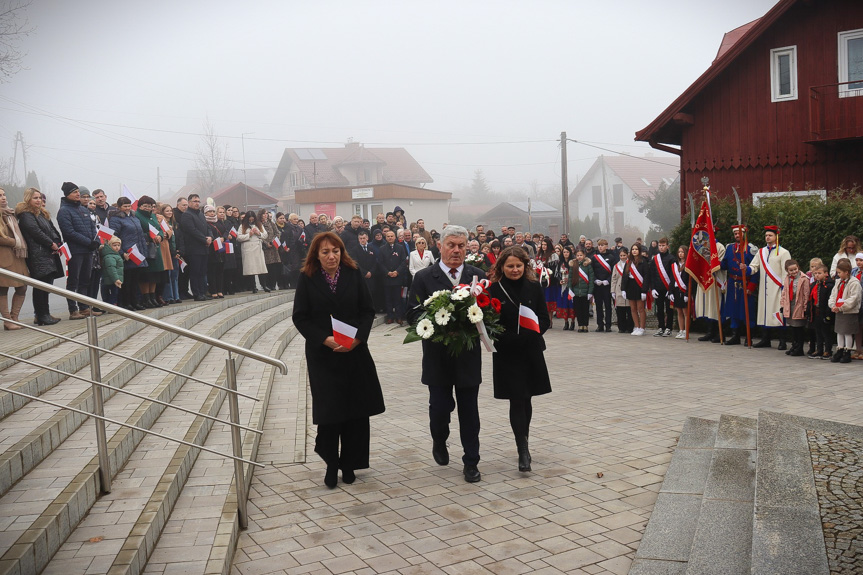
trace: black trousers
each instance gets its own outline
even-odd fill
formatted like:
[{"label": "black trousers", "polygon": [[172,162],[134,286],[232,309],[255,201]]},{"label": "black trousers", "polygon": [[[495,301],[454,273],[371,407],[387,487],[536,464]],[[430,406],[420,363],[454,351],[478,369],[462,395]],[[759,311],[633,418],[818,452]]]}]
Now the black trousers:
[{"label": "black trousers", "polygon": [[666,297],[665,293],[660,293],[660,298],[654,300],[653,304],[658,322],[658,329],[669,329],[673,328],[675,313],[672,307],[672,303]]},{"label": "black trousers", "polygon": [[579,327],[585,327],[589,325],[589,302],[587,296],[575,296],[573,299],[573,305],[577,321]]},{"label": "black trousers", "polygon": [[[50,315],[49,302],[49,293],[45,291],[35,288],[32,289],[32,298],[34,310],[34,314],[36,318],[42,317],[46,317]],[[48,277],[40,278],[35,276],[34,279],[47,283],[52,284],[54,280]]]},{"label": "black trousers", "polygon": [[218,261],[218,257],[208,257],[207,264],[207,283],[209,292],[211,295],[224,292],[224,279],[225,275],[224,270],[224,261]]},{"label": "black trousers", "polygon": [[266,287],[272,290],[276,290],[277,283],[280,278],[282,267],[281,261],[277,263],[266,264],[267,270],[267,280]]},{"label": "black trousers", "polygon": [[451,414],[457,406],[458,410],[459,428],[461,442],[464,452],[463,461],[464,465],[475,465],[480,461],[479,448],[479,440],[480,422],[478,410],[478,398],[479,386],[464,388],[457,388],[451,385],[429,385],[429,392],[430,396],[429,403],[430,428],[433,441],[437,443],[443,443],[448,439],[450,431],[449,426],[451,419]]},{"label": "black trousers", "polygon": [[611,298],[610,285],[604,285],[596,286],[595,284],[593,294],[596,307],[596,312],[597,326],[600,328],[610,328],[612,324],[612,312],[613,304]]},{"label": "black trousers", "polygon": [[[92,254],[88,252],[85,254],[75,254],[69,261],[67,265],[68,273],[66,289],[87,297],[92,273]],[[68,308],[70,313],[80,309],[81,311],[89,309],[89,306],[71,299],[67,299]]]},{"label": "black trousers", "polygon": [[625,307],[617,306],[616,308],[617,322],[619,331],[624,332],[631,332],[634,327],[634,323],[632,319],[630,307]]},{"label": "black trousers", "polygon": [[829,352],[832,348],[832,338],[833,330],[831,326],[823,321],[821,317],[816,316],[815,321],[813,322],[815,334],[816,350],[820,350],[822,352]]},{"label": "black trousers", "polygon": [[384,285],[385,305],[385,309],[387,318],[396,320],[403,319],[405,315],[404,300],[401,296],[402,286],[400,285]]},{"label": "black trousers", "polygon": [[[319,424],[315,441],[315,451],[330,468],[336,466],[343,470],[347,469],[352,470],[369,468],[370,432],[370,426],[369,417],[364,417],[333,424]],[[341,452],[338,450],[341,442]]]},{"label": "black trousers", "polygon": [[[192,293],[194,297],[202,297],[206,295],[207,287],[207,264],[208,258],[206,254],[201,255],[190,255],[186,256],[187,268],[188,275]],[[181,286],[180,293],[184,293]]]}]

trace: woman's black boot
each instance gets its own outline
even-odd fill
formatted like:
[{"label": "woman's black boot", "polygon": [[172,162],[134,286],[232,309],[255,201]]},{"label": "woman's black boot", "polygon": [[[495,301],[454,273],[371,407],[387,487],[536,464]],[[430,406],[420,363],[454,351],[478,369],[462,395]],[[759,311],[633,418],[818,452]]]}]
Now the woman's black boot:
[{"label": "woman's black boot", "polygon": [[531,471],[531,458],[528,447],[528,440],[526,436],[517,438],[518,459],[518,469],[522,472]]}]

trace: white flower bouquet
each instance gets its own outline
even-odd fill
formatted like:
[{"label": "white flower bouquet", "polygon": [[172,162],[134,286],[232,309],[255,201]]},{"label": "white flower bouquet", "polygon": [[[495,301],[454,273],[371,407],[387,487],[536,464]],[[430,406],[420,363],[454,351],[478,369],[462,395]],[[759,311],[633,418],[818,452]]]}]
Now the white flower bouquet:
[{"label": "white flower bouquet", "polygon": [[433,293],[422,303],[423,311],[416,323],[407,328],[407,334],[403,343],[426,340],[444,344],[452,356],[459,356],[462,351],[471,349],[484,337],[488,348],[504,329],[500,322],[500,301],[495,298],[491,298],[487,291],[488,281],[483,280],[472,285],[459,285],[450,290],[440,290]]}]

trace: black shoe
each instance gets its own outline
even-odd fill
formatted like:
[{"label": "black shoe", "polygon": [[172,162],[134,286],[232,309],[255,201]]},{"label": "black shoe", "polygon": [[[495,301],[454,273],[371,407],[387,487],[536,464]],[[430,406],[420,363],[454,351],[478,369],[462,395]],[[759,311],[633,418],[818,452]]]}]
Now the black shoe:
[{"label": "black shoe", "polygon": [[844,349],[840,348],[839,347],[832,355],[829,360],[832,363],[839,363],[844,357]]},{"label": "black shoe", "polygon": [[840,363],[851,363],[852,359],[851,358],[851,350],[849,349],[845,349],[841,356]]},{"label": "black shoe", "polygon": [[342,469],[342,481],[347,484],[351,484],[355,482],[356,476],[354,470],[350,469]]},{"label": "black shoe", "polygon": [[60,321],[60,320],[51,316],[45,315],[47,316],[41,316],[37,317],[36,321],[37,325],[42,326],[46,326],[54,325]]},{"label": "black shoe", "polygon": [[529,452],[528,445],[528,439],[525,437],[517,441],[518,457],[518,470],[521,472],[531,471],[531,463],[532,459]]},{"label": "black shoe", "polygon": [[137,303],[137,301],[132,308],[136,311],[141,311],[146,309],[141,303]]},{"label": "black shoe", "polygon": [[445,443],[441,442],[434,442],[432,451],[433,457],[435,461],[438,465],[448,465],[449,461],[449,456],[447,448]]},{"label": "black shoe", "polygon": [[253,288],[251,292],[252,294],[256,294],[258,293],[258,289],[257,288]]},{"label": "black shoe", "polygon": [[187,292],[180,294],[180,299],[183,300],[190,300],[194,298],[195,297],[191,294]]},{"label": "black shoe", "polygon": [[706,342],[706,341],[710,341],[713,339],[713,335],[709,333],[706,334],[698,338],[697,337],[697,341]]},{"label": "black shoe", "polygon": [[771,346],[771,340],[767,339],[763,339],[753,344],[752,348],[770,348]]},{"label": "black shoe", "polygon": [[481,479],[481,474],[478,469],[476,465],[465,465],[463,470],[465,481],[471,483],[479,482]]},{"label": "black shoe", "polygon": [[815,354],[816,346],[815,344],[810,343],[809,347],[806,353],[806,355],[811,356]]},{"label": "black shoe", "polygon": [[598,332],[602,332],[609,331],[607,330],[601,326],[599,326],[593,331]]},{"label": "black shoe", "polygon": [[736,332],[735,332],[733,336],[728,340],[726,341],[725,345],[741,345],[741,341],[740,334]]},{"label": "black shoe", "polygon": [[820,359],[823,355],[823,350],[813,349],[807,354],[810,359]]},{"label": "black shoe", "polygon": [[206,301],[206,298],[203,296],[195,296],[193,299],[198,302]]},{"label": "black shoe", "polygon": [[264,286],[263,291],[267,293],[271,293],[272,290],[269,288]]},{"label": "black shoe", "polygon": [[802,344],[796,344],[798,345],[793,345],[791,351],[790,349],[790,353],[786,352],[789,355],[795,357],[799,357],[804,355],[803,346]]},{"label": "black shoe", "polygon": [[209,301],[213,299],[213,296],[206,294],[203,296],[206,301]]},{"label": "black shoe", "polygon": [[787,349],[787,345],[785,341],[784,340],[780,340],[777,350],[781,351],[785,351]]},{"label": "black shoe", "polygon": [[331,489],[336,487],[338,479],[338,467],[332,466],[328,466],[327,469],[324,480],[325,485]]}]

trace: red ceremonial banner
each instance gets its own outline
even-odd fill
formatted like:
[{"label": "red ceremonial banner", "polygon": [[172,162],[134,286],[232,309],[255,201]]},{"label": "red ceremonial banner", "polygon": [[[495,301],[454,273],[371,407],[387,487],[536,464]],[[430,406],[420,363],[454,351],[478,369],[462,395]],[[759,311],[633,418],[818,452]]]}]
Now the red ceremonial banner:
[{"label": "red ceremonial banner", "polygon": [[718,255],[713,224],[708,203],[703,201],[697,220],[692,230],[690,246],[687,255],[685,270],[704,290],[708,290],[715,283],[714,272],[720,269],[720,263]]}]

